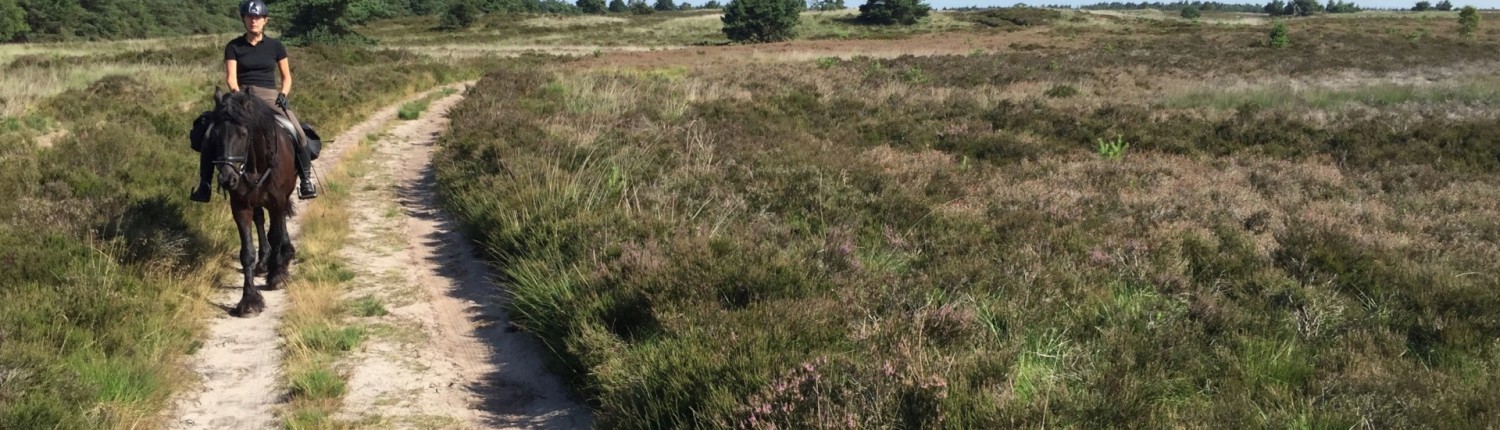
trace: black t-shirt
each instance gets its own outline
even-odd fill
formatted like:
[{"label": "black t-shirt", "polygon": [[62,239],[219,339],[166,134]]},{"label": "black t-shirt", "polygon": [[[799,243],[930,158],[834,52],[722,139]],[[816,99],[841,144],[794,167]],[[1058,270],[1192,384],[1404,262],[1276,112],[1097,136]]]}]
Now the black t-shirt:
[{"label": "black t-shirt", "polygon": [[255,45],[250,45],[243,35],[230,41],[225,47],[224,60],[237,60],[237,66],[236,70],[238,83],[241,87],[248,86],[255,86],[276,89],[275,73],[278,69],[277,61],[287,58],[287,50],[279,40],[263,36],[261,42]]}]

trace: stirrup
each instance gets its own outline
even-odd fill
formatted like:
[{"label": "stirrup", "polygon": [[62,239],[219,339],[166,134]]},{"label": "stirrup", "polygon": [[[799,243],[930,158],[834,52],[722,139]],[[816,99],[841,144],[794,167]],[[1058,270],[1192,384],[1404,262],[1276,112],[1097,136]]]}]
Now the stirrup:
[{"label": "stirrup", "polygon": [[299,185],[299,192],[298,196],[300,200],[304,200],[316,198],[317,196],[316,188],[310,183],[312,182],[303,180]]}]

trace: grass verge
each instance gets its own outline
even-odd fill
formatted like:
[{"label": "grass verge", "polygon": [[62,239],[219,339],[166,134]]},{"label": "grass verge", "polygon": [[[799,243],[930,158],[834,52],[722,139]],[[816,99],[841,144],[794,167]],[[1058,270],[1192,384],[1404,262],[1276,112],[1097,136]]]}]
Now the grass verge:
[{"label": "grass verge", "polygon": [[348,424],[332,419],[346,390],[345,378],[334,365],[341,355],[356,348],[366,335],[366,330],[362,325],[346,323],[362,307],[355,303],[346,303],[342,297],[347,283],[356,276],[347,266],[348,262],[337,253],[345,244],[350,232],[348,202],[354,182],[371,168],[365,162],[373,152],[374,138],[366,138],[346,153],[340,163],[323,177],[325,193],[299,216],[304,221],[296,244],[299,251],[298,277],[289,287],[289,308],[279,329],[287,342],[284,365],[290,399],[282,414],[284,426],[289,429],[326,429],[349,428]]}]

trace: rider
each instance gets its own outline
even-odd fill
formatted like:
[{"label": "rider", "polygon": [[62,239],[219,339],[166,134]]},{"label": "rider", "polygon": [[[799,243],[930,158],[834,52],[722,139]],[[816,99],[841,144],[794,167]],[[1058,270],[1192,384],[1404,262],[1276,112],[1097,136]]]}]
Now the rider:
[{"label": "rider", "polygon": [[[245,91],[274,106],[293,123],[298,132],[293,144],[296,149],[296,168],[300,181],[299,199],[308,199],[316,197],[316,191],[309,179],[310,157],[304,145],[307,139],[296,117],[290,109],[287,98],[293,82],[286,49],[280,41],[266,36],[264,31],[268,18],[268,7],[260,0],[244,0],[238,8],[245,30],[243,35],[230,41],[226,46],[224,57],[227,83],[231,91]],[[208,202],[211,194],[212,165],[200,159],[200,183],[190,196],[193,201]],[[281,85],[277,91],[272,73],[273,69],[279,71]]]}]

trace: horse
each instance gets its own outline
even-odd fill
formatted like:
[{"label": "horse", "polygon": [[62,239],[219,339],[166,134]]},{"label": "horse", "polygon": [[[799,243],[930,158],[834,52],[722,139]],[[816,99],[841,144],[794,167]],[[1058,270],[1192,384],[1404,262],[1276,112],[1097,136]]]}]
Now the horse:
[{"label": "horse", "polygon": [[[240,317],[254,317],[265,309],[265,301],[253,281],[257,272],[266,273],[266,290],[275,290],[284,286],[289,277],[289,266],[296,253],[287,228],[287,219],[294,214],[294,201],[291,197],[296,185],[295,156],[290,134],[278,122],[274,108],[246,91],[225,93],[216,88],[214,97],[215,101],[203,150],[216,150],[215,164],[219,188],[229,196],[231,211],[239,233],[241,247],[239,256],[243,278],[242,296],[232,313]],[[269,239],[265,225],[268,211],[270,224]],[[252,226],[259,246],[252,240],[251,231]]]}]

